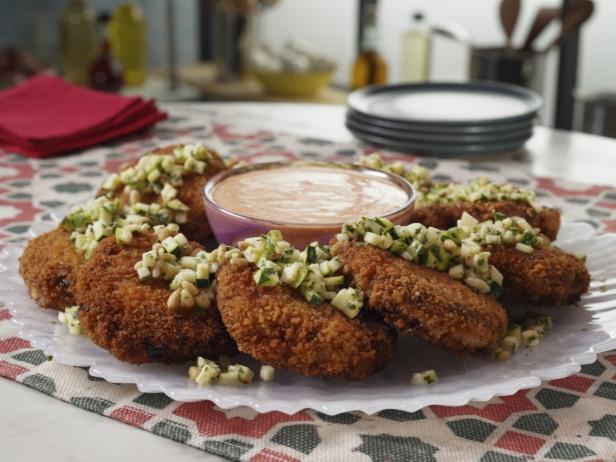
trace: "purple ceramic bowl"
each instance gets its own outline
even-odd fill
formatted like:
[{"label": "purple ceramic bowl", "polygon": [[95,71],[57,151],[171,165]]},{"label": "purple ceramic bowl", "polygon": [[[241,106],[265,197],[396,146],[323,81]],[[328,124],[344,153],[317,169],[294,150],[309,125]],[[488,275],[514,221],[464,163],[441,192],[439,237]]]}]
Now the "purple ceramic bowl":
[{"label": "purple ceramic bowl", "polygon": [[305,161],[285,161],[277,162],[261,163],[222,171],[210,179],[204,189],[205,208],[209,224],[217,241],[229,245],[234,245],[239,241],[246,238],[263,234],[272,229],[276,229],[281,231],[285,239],[297,248],[302,248],[308,244],[315,241],[325,244],[336,234],[340,232],[343,222],[322,224],[312,223],[289,223],[260,219],[239,214],[222,207],[214,201],[213,193],[217,185],[229,177],[257,170],[274,169],[285,167],[304,167],[302,166],[348,169],[393,183],[408,195],[408,199],[402,207],[395,211],[382,216],[397,224],[408,224],[416,196],[415,190],[410,182],[402,177],[379,170],[349,163]]}]

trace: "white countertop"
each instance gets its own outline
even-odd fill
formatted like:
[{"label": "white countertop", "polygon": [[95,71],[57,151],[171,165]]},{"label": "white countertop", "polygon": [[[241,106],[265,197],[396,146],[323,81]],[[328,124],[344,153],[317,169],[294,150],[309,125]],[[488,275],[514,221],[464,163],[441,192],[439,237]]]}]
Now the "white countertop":
[{"label": "white countertop", "polygon": [[[557,130],[537,125],[533,136],[526,144],[521,164],[526,164],[533,175],[558,177],[577,182],[597,184],[616,185],[616,139],[576,132]],[[344,127],[345,107],[336,105],[288,103],[212,103],[207,106],[223,114],[226,107],[233,108],[233,117],[229,119],[230,123],[317,138],[340,142],[351,142],[354,136]],[[173,106],[168,107],[173,111]]]}]

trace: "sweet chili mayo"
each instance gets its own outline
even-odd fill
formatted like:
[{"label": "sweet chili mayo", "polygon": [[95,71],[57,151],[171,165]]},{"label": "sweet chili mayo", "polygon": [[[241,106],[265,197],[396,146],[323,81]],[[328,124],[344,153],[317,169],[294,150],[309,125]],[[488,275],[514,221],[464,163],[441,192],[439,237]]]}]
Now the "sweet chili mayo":
[{"label": "sweet chili mayo", "polygon": [[409,194],[396,184],[386,178],[381,178],[365,174],[360,171],[316,166],[289,166],[273,169],[256,170],[228,177],[214,187],[212,194],[214,202],[224,209],[236,214],[262,220],[299,224],[330,224],[341,223],[363,216],[385,216],[402,208],[409,200]]}]

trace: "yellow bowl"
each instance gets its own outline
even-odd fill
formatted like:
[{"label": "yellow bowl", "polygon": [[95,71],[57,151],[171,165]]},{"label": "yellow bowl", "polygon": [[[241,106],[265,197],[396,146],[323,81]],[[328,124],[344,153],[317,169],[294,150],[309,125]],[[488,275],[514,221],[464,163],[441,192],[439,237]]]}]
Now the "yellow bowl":
[{"label": "yellow bowl", "polygon": [[334,73],[334,69],[324,71],[317,71],[305,73],[277,72],[271,72],[255,70],[253,72],[267,94],[280,96],[293,97],[308,97],[313,96],[322,88],[329,84]]}]

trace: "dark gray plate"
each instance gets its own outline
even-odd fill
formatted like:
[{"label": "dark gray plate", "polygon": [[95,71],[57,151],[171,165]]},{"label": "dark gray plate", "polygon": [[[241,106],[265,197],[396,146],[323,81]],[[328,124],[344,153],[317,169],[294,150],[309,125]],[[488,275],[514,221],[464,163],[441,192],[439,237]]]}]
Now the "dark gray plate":
[{"label": "dark gray plate", "polygon": [[412,142],[439,143],[445,144],[452,143],[458,144],[463,143],[474,143],[478,144],[502,141],[511,140],[528,136],[532,133],[533,125],[532,123],[525,124],[510,130],[498,131],[477,134],[477,133],[466,134],[462,133],[436,133],[424,132],[407,129],[402,130],[398,129],[389,129],[367,124],[361,121],[356,120],[352,115],[347,115],[346,126],[351,130],[358,130],[375,136],[405,140]]},{"label": "dark gray plate", "polygon": [[429,134],[485,134],[510,130],[515,130],[531,126],[536,118],[536,114],[524,119],[512,122],[475,125],[477,124],[461,125],[435,125],[400,122],[396,122],[379,119],[364,115],[348,108],[347,115],[353,118],[356,122],[381,128],[397,130],[409,130]]},{"label": "dark gray plate", "polygon": [[434,83],[369,86],[353,92],[348,96],[348,105],[352,110],[373,118],[398,122],[410,122],[423,125],[489,125],[523,120],[535,115],[543,103],[542,99],[536,92],[517,86],[503,83],[478,81],[465,83]]},{"label": "dark gray plate", "polygon": [[451,157],[469,155],[491,155],[504,153],[508,153],[521,147],[531,136],[527,136],[512,140],[492,143],[472,144],[443,144],[412,142],[397,139],[387,138],[372,135],[365,132],[349,128],[350,131],[360,140],[368,144],[400,152],[407,153],[425,154],[435,156]]}]

